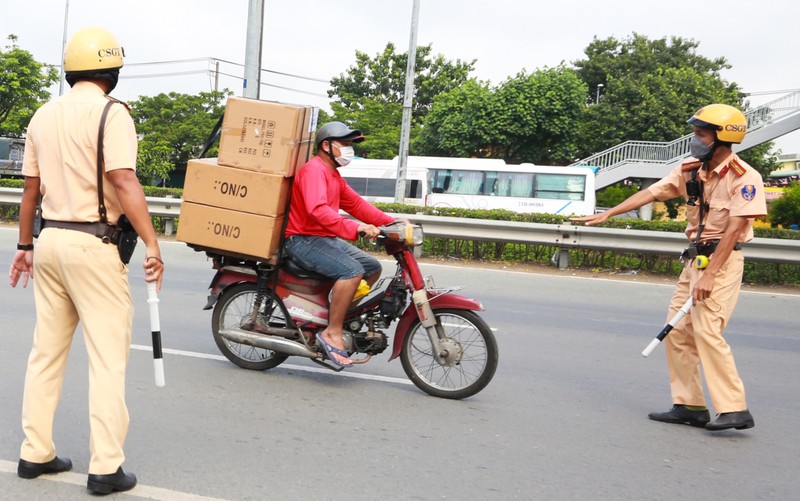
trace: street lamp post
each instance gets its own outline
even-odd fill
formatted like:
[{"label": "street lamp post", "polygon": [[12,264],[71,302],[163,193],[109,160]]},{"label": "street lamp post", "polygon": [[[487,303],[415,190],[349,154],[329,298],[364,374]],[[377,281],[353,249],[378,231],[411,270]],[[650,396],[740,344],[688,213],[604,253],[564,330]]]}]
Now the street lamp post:
[{"label": "street lamp post", "polygon": [[598,105],[601,92],[601,90],[604,86],[604,84],[600,83],[597,85],[596,94],[596,105],[597,103]]}]

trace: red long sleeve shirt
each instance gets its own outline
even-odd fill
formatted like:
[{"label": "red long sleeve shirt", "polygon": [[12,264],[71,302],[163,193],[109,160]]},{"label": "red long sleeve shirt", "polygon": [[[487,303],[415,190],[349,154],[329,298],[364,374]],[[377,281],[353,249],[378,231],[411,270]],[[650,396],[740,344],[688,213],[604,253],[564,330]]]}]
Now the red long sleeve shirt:
[{"label": "red long sleeve shirt", "polygon": [[298,170],[294,179],[289,215],[285,236],[300,235],[339,237],[354,241],[357,237],[359,222],[340,216],[339,209],[343,210],[359,220],[377,226],[391,223],[395,220],[364,200],[347,184],[338,171],[327,166],[323,160],[315,156]]}]

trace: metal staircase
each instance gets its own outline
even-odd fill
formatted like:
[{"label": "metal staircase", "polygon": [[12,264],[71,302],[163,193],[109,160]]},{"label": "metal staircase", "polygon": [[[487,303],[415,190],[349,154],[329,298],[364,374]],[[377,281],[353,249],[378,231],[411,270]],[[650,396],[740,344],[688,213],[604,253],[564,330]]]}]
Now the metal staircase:
[{"label": "metal staircase", "polygon": [[[599,167],[596,177],[596,188],[600,189],[629,178],[650,179],[659,180],[684,159],[689,156],[689,143],[692,133],[670,142],[627,141],[609,149],[576,162],[570,165],[587,165]],[[734,151],[740,151],[777,138],[800,128],[800,88],[782,97],[745,112],[748,122],[748,132],[742,144],[733,145]]]}]

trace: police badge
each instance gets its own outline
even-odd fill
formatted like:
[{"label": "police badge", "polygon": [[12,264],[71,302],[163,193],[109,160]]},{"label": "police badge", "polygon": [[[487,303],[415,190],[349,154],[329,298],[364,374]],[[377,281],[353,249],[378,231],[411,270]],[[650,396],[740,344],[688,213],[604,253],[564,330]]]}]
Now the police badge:
[{"label": "police badge", "polygon": [[754,185],[745,185],[741,190],[742,195],[745,200],[750,201],[754,199],[756,192],[756,190]]}]

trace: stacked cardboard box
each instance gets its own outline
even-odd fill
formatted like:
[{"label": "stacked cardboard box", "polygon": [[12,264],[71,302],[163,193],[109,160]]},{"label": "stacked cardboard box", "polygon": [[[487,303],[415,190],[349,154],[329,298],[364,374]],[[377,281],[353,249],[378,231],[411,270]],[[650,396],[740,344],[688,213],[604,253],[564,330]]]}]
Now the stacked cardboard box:
[{"label": "stacked cardboard box", "polygon": [[228,98],[222,125],[218,158],[190,160],[187,167],[177,238],[195,248],[263,261],[274,261],[282,237],[292,176],[296,170],[309,159],[313,151],[317,112],[315,108],[239,98]]}]

